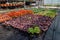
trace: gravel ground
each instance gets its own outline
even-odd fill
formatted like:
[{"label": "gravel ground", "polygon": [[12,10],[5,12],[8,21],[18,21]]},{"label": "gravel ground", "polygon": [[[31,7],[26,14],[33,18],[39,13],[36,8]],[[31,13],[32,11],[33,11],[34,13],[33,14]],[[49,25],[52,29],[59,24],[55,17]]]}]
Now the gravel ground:
[{"label": "gravel ground", "polygon": [[8,28],[4,27],[0,27],[0,40],[42,40],[41,36],[35,36],[35,34],[32,38],[32,36],[29,36],[29,34],[23,32],[16,29],[10,27]]}]

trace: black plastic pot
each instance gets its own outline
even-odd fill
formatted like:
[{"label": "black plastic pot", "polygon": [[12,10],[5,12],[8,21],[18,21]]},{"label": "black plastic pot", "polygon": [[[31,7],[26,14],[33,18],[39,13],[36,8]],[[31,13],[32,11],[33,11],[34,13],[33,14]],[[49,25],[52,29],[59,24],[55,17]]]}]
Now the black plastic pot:
[{"label": "black plastic pot", "polygon": [[0,7],[3,9],[7,9],[7,7]]},{"label": "black plastic pot", "polygon": [[8,1],[0,1],[0,4],[4,4]]},{"label": "black plastic pot", "polygon": [[8,9],[15,9],[17,7],[13,6],[8,6]]},{"label": "black plastic pot", "polygon": [[30,5],[31,2],[27,2],[24,4],[29,5]]}]

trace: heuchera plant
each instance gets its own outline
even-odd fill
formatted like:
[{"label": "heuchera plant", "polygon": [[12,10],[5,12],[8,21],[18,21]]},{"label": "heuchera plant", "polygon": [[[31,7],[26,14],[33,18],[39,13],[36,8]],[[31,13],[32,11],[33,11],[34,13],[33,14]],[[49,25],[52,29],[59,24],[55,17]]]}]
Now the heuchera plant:
[{"label": "heuchera plant", "polygon": [[33,34],[36,33],[37,34],[41,32],[41,29],[37,26],[33,28],[32,27],[28,29],[28,32]]}]

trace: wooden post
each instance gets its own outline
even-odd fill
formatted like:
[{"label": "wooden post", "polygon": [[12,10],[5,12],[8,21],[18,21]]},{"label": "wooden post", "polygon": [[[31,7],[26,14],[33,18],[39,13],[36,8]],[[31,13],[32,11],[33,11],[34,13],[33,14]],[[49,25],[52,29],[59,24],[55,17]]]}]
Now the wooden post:
[{"label": "wooden post", "polygon": [[26,9],[26,5],[25,4],[26,0],[24,0],[24,9]]}]

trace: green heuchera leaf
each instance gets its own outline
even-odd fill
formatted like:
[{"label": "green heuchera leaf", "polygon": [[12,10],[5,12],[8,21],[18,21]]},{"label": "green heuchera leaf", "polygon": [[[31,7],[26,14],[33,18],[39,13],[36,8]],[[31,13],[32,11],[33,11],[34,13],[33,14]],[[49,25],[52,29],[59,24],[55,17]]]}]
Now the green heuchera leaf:
[{"label": "green heuchera leaf", "polygon": [[44,15],[52,18],[54,18],[56,16],[56,12],[54,11],[49,10],[44,12],[47,13]]},{"label": "green heuchera leaf", "polygon": [[46,13],[43,12],[45,11],[42,11],[37,14],[42,15],[44,16]]},{"label": "green heuchera leaf", "polygon": [[33,13],[38,13],[46,9],[41,8],[37,9],[39,8],[33,8],[31,9],[35,12]]},{"label": "green heuchera leaf", "polygon": [[34,34],[34,32],[33,28],[29,28],[28,31],[30,33]]},{"label": "green heuchera leaf", "polygon": [[40,9],[34,8],[33,10],[35,14],[37,14],[50,17],[53,18],[56,16],[56,10],[47,9],[43,9],[39,8]]},{"label": "green heuchera leaf", "polygon": [[35,27],[34,29],[34,33],[40,33],[41,31],[39,27]]},{"label": "green heuchera leaf", "polygon": [[39,27],[33,27],[35,28],[30,28],[29,27],[28,32],[33,34],[36,33],[40,33],[41,31]]}]

